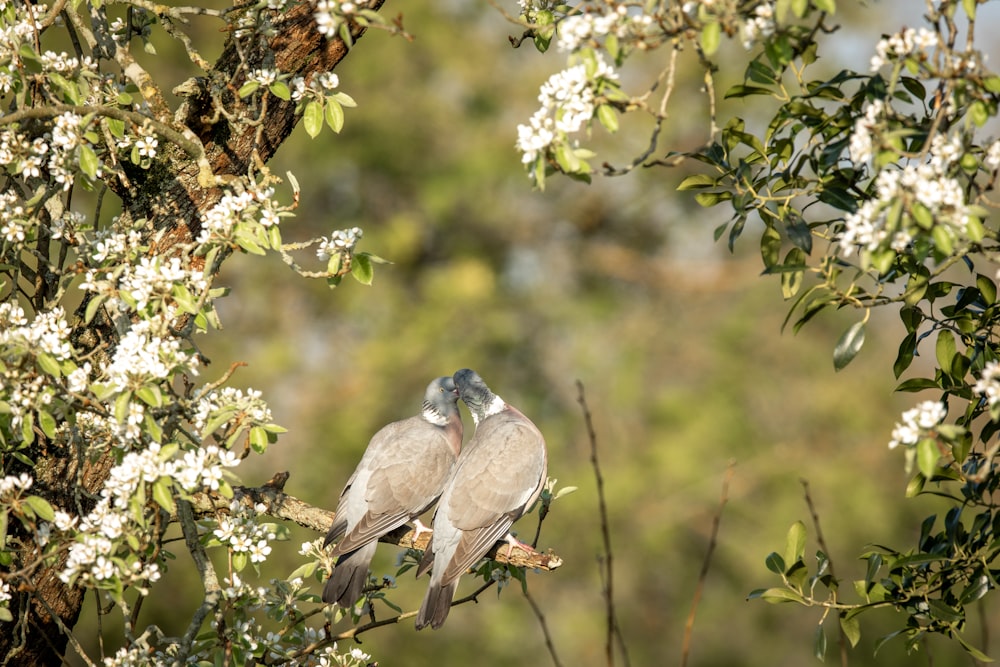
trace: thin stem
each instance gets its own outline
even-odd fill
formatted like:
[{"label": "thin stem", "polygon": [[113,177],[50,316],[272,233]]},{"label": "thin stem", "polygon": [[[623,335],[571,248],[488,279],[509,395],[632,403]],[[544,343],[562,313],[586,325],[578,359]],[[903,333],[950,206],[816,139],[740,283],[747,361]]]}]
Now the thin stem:
[{"label": "thin stem", "polygon": [[626,666],[630,664],[628,653],[616,616],[613,592],[613,556],[607,507],[604,490],[604,483],[597,452],[597,439],[590,411],[586,401],[583,382],[577,380],[578,400],[584,415],[591,451],[590,459],[594,472],[598,496],[600,523],[604,552],[601,556],[602,576],[606,613],[606,634],[605,655],[608,667],[613,667],[615,663],[614,656],[614,641],[617,640]]},{"label": "thin stem", "polygon": [[717,544],[717,539],[723,511],[728,501],[729,486],[734,474],[735,462],[730,461],[723,481],[721,495],[718,509],[713,518],[712,529],[709,544],[701,568],[690,611],[685,624],[684,638],[682,644],[681,667],[686,667],[689,658],[695,618],[709,570],[713,553]]}]

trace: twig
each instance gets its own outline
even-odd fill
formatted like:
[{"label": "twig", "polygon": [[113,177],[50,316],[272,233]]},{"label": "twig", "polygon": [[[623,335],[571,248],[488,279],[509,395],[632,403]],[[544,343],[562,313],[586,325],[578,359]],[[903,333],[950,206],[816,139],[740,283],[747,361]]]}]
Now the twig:
[{"label": "twig", "polygon": [[205,595],[201,606],[196,610],[188,627],[179,645],[174,664],[181,665],[185,663],[202,624],[207,615],[216,607],[221,596],[221,589],[212,563],[200,542],[191,502],[184,499],[177,499],[178,513],[187,548],[191,554],[203,583]]},{"label": "twig", "polygon": [[597,439],[593,424],[592,417],[586,402],[584,387],[583,383],[577,379],[578,399],[584,417],[591,449],[590,461],[594,470],[598,496],[600,521],[604,552],[601,558],[603,583],[606,612],[607,635],[605,649],[606,660],[609,667],[614,667],[614,640],[617,639],[625,665],[631,665],[627,650],[615,613],[613,593],[613,555],[610,536],[610,528],[604,491],[604,484],[597,453]]},{"label": "twig", "polygon": [[[830,574],[833,579],[836,579],[833,560],[831,553],[826,543],[821,529],[819,516],[817,512],[810,493],[809,482],[805,479],[800,479],[804,492],[805,499],[809,510],[814,528],[816,532],[817,542],[820,548],[826,556]],[[842,626],[839,622],[838,625],[838,642],[840,649],[841,667],[847,667],[848,663],[848,641]],[[836,590],[833,588],[833,594],[836,595]]]},{"label": "twig", "polygon": [[554,667],[563,667],[560,661],[545,619],[544,614],[530,594],[526,589],[522,589],[524,595],[532,609],[538,621],[544,636],[546,646],[553,661]]},{"label": "twig", "polygon": [[723,481],[721,495],[718,509],[713,518],[712,530],[708,547],[702,565],[689,614],[685,626],[681,658],[681,667],[686,667],[690,655],[691,641],[697,608],[700,601],[709,570],[712,556],[716,547],[719,528],[723,511],[728,501],[728,495],[729,485],[734,474],[735,462],[730,460]]}]

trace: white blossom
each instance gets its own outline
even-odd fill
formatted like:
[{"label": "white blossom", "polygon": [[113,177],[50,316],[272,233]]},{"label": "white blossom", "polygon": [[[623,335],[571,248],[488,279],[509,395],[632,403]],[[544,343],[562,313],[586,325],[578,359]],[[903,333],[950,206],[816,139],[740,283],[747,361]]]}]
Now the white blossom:
[{"label": "white blossom", "polygon": [[890,449],[900,446],[914,446],[932,430],[942,422],[946,415],[946,408],[943,402],[937,401],[924,401],[913,408],[904,412],[892,432],[892,438],[889,444]]}]

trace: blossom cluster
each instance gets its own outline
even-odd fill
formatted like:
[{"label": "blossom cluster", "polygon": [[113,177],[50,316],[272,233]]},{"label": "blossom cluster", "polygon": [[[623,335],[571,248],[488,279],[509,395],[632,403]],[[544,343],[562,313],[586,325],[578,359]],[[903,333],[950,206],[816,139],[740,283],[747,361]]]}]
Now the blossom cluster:
[{"label": "blossom cluster", "polygon": [[207,243],[220,240],[231,240],[234,230],[240,222],[258,223],[265,227],[277,225],[280,219],[280,206],[273,198],[274,188],[251,185],[252,186],[239,192],[229,191],[202,217],[202,229],[198,239],[198,243]]},{"label": "blossom cluster", "polygon": [[[849,256],[859,249],[873,252],[888,247],[898,253],[905,252],[918,234],[926,233],[934,226],[941,227],[952,240],[961,236],[969,223],[970,211],[962,185],[951,173],[965,151],[958,135],[937,135],[932,142],[925,161],[906,164],[900,168],[882,168],[874,180],[874,196],[864,201],[856,211],[847,215],[839,241],[842,256]],[[856,161],[870,159],[872,151],[871,128],[884,105],[878,103],[867,106],[863,117],[857,121],[850,142],[851,158]],[[894,205],[905,202],[904,215],[891,215]],[[917,220],[922,214],[923,222]]]},{"label": "blossom cluster", "polygon": [[[17,362],[23,359],[49,359],[57,363],[70,360],[72,352],[69,342],[69,327],[61,306],[39,313],[30,322],[21,306],[12,302],[0,303],[0,322],[4,322],[6,326],[0,329],[0,361],[10,362],[0,365],[0,390],[12,417],[12,425],[18,428],[29,413],[51,405],[60,388],[58,378],[46,373],[41,373],[33,366],[27,366]],[[80,391],[87,382],[86,369],[76,369],[66,377],[70,391]]]},{"label": "blossom cluster", "polygon": [[211,433],[203,433],[208,424],[218,421],[219,416],[229,416],[229,420],[223,421],[220,426],[237,419],[243,424],[256,425],[265,425],[270,423],[272,418],[271,412],[259,391],[251,388],[244,390],[232,387],[221,387],[205,392],[199,391],[196,395],[196,402],[192,423],[196,431],[207,438]]},{"label": "blossom cluster", "polygon": [[338,88],[340,84],[339,76],[333,72],[323,72],[311,77],[308,83],[304,77],[298,76],[291,78],[291,96],[293,100],[299,101],[308,96],[310,92],[314,94],[322,96]]},{"label": "blossom cluster", "polygon": [[0,166],[11,173],[28,178],[39,178],[44,170],[67,191],[73,184],[78,167],[77,148],[83,145],[90,146],[89,142],[85,137],[88,127],[82,124],[82,117],[66,111],[56,117],[51,130],[29,141],[26,136],[15,129],[5,129],[0,132]]},{"label": "blossom cluster", "polygon": [[10,475],[0,478],[0,499],[8,501],[14,496],[19,496],[21,492],[26,491],[32,487],[34,481],[32,477],[26,473],[22,473],[17,476]]},{"label": "blossom cluster", "polygon": [[741,31],[742,43],[745,49],[751,49],[754,44],[773,35],[776,29],[775,16],[775,5],[771,2],[765,2],[756,6],[752,15],[747,18],[741,25]]},{"label": "blossom cluster", "polygon": [[356,0],[352,1],[342,0],[318,0],[314,17],[318,31],[323,35],[329,38],[336,37],[340,27],[361,9],[368,8],[368,0]]},{"label": "blossom cluster", "polygon": [[614,35],[619,38],[641,38],[653,25],[653,17],[645,13],[631,13],[625,4],[610,4],[604,13],[588,12],[568,16],[558,23],[556,48],[565,52],[574,52],[608,35]]},{"label": "blossom cluster", "polygon": [[273,532],[273,528],[256,522],[257,514],[266,512],[266,507],[259,504],[252,509],[235,500],[230,504],[229,515],[219,519],[213,533],[214,537],[222,544],[236,553],[244,553],[248,555],[251,563],[258,564],[264,562],[271,551],[270,541],[276,539],[277,535]]},{"label": "blossom cluster", "polygon": [[339,230],[332,233],[329,238],[322,239],[316,252],[319,259],[324,261],[336,254],[350,254],[354,249],[358,241],[363,235],[363,230],[357,226],[349,229]]},{"label": "blossom cluster", "polygon": [[870,67],[872,72],[878,71],[888,62],[899,60],[917,54],[927,57],[929,52],[938,47],[939,41],[937,33],[922,27],[918,29],[908,28],[898,33],[883,38],[876,44],[876,54],[871,58]]},{"label": "blossom cluster", "polygon": [[989,361],[985,365],[973,388],[975,394],[983,397],[986,401],[989,407],[992,408],[1000,402],[1000,362],[994,361]]},{"label": "blossom cluster", "polygon": [[[737,18],[743,47],[749,50],[755,43],[774,34],[776,28],[775,15],[775,3],[770,0],[766,0],[753,6],[752,11],[744,14],[749,8],[741,8],[741,15]],[[727,4],[713,0],[688,0],[682,4],[682,11],[692,18],[699,17],[703,18],[719,16],[721,12],[733,10]]]},{"label": "blossom cluster", "polygon": [[518,125],[516,147],[522,154],[522,162],[527,165],[532,164],[549,149],[553,143],[581,130],[593,117],[595,110],[595,100],[599,87],[608,82],[617,81],[618,75],[612,66],[605,62],[601,54],[594,54],[595,65],[590,68],[583,63],[568,68],[551,76],[541,87],[538,98],[541,106],[531,117],[527,125]]},{"label": "blossom cluster", "polygon": [[901,421],[894,427],[889,445],[890,450],[899,446],[913,447],[922,439],[928,437],[935,428],[942,423],[947,413],[946,406],[941,401],[923,401],[915,407],[904,412],[901,417]]},{"label": "blossom cluster", "polygon": [[142,524],[142,499],[152,495],[146,487],[163,480],[177,480],[187,492],[218,486],[224,468],[237,466],[240,458],[231,452],[211,446],[201,450],[185,452],[182,457],[173,458],[155,442],[146,449],[127,453],[119,464],[113,468],[93,510],[79,520],[79,528],[69,552],[66,564],[59,576],[64,583],[74,582],[100,586],[103,581],[116,581],[135,586],[145,595],[148,591],[145,586],[158,580],[161,574],[157,563],[127,558],[139,551],[128,546],[126,540],[148,533],[148,528]]}]

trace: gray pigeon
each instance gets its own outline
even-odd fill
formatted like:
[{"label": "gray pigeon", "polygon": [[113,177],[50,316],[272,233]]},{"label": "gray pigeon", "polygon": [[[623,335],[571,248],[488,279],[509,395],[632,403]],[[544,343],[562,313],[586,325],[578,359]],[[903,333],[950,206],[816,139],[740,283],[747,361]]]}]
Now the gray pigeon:
[{"label": "gray pigeon", "polygon": [[[457,406],[458,394],[453,377],[440,377],[426,388],[421,414],[386,425],[372,437],[362,458],[341,494],[333,522],[324,542],[324,547],[339,539],[330,554],[338,558],[333,573],[324,588],[322,601],[348,608],[359,599],[368,580],[368,570],[380,537],[421,515],[437,500],[451,472],[462,445],[463,425]],[[418,531],[424,527],[417,521]]]},{"label": "gray pigeon", "polygon": [[436,629],[443,624],[449,612],[459,578],[500,540],[506,539],[513,546],[516,542],[510,534],[511,525],[528,510],[539,496],[546,480],[547,460],[544,438],[539,430],[526,416],[494,394],[474,370],[464,369],[455,373],[454,377],[460,396],[469,408],[476,424],[476,431],[464,449],[443,492],[434,516],[432,538],[417,569],[417,576],[433,567],[430,584],[416,619],[417,630],[429,624]]}]

